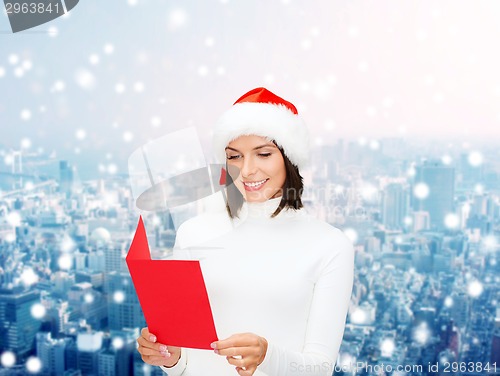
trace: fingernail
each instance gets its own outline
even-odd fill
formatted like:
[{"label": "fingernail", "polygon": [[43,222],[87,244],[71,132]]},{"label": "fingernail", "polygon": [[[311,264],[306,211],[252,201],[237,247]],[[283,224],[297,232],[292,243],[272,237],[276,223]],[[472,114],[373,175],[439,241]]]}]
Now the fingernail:
[{"label": "fingernail", "polygon": [[167,358],[171,356],[172,355],[168,352],[161,352],[161,353],[164,357],[168,357]]},{"label": "fingernail", "polygon": [[149,338],[151,342],[156,342],[156,336],[152,335],[151,334]]},{"label": "fingernail", "polygon": [[216,347],[216,343],[211,343],[210,347],[211,346],[214,350]]},{"label": "fingernail", "polygon": [[214,352],[217,354],[219,354],[219,350],[215,349]]},{"label": "fingernail", "polygon": [[167,350],[167,346],[163,345],[160,345],[159,350],[160,348],[160,352],[166,352]]}]

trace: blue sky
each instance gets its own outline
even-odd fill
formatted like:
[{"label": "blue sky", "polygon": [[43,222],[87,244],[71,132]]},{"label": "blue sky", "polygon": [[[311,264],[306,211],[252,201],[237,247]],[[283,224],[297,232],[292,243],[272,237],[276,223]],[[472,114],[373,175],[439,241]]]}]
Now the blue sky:
[{"label": "blue sky", "polygon": [[245,92],[257,86],[265,86],[296,105],[309,126],[314,139],[319,143],[335,142],[338,138],[427,137],[440,139],[491,140],[500,135],[500,51],[495,47],[500,37],[497,21],[500,15],[500,3],[488,1],[466,2],[444,1],[271,1],[189,1],[123,0],[111,2],[84,0],[70,14],[24,33],[10,34],[7,16],[0,17],[0,136],[4,149],[17,148],[23,143],[33,149],[55,150],[60,157],[85,161],[94,166],[112,160],[121,165],[137,147],[170,131],[193,125],[197,127],[206,151],[210,153],[210,129],[217,117]]}]

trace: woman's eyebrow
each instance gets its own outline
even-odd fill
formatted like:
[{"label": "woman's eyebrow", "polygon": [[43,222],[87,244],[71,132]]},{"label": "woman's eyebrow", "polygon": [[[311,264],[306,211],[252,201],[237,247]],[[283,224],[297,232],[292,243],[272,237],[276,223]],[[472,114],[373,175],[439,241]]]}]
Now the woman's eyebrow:
[{"label": "woman's eyebrow", "polygon": [[[269,147],[275,147],[275,145],[273,144],[267,144],[259,146],[258,146],[252,149],[253,150],[262,149],[260,148]],[[237,152],[241,152],[240,151],[234,148],[228,146],[228,147],[225,148],[225,150],[229,149]]]}]

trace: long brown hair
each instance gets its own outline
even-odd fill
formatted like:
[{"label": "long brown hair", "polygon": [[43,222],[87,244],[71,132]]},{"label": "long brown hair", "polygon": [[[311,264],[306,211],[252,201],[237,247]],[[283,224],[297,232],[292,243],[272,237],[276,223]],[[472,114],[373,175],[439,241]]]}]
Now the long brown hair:
[{"label": "long brown hair", "polygon": [[[300,174],[298,167],[292,163],[286,155],[283,149],[273,139],[272,142],[276,145],[283,157],[286,171],[286,178],[282,190],[281,200],[278,207],[270,216],[272,218],[276,217],[284,208],[291,208],[297,210],[303,207],[303,204],[301,198],[303,191],[303,178]],[[226,181],[227,195],[226,210],[231,218],[238,217],[241,208],[245,200],[241,193],[234,183],[229,173],[226,173]],[[227,161],[226,159],[226,171],[228,171]]]}]

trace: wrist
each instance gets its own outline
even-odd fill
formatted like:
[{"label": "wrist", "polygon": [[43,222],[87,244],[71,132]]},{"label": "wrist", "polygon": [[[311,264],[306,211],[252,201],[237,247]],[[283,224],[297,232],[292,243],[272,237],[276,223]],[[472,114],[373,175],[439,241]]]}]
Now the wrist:
[{"label": "wrist", "polygon": [[179,353],[174,355],[175,354],[171,354],[171,356],[175,356],[178,355],[178,357],[175,363],[174,364],[166,365],[162,365],[167,368],[171,368],[175,366],[179,363],[181,357],[181,353],[179,350]]}]

